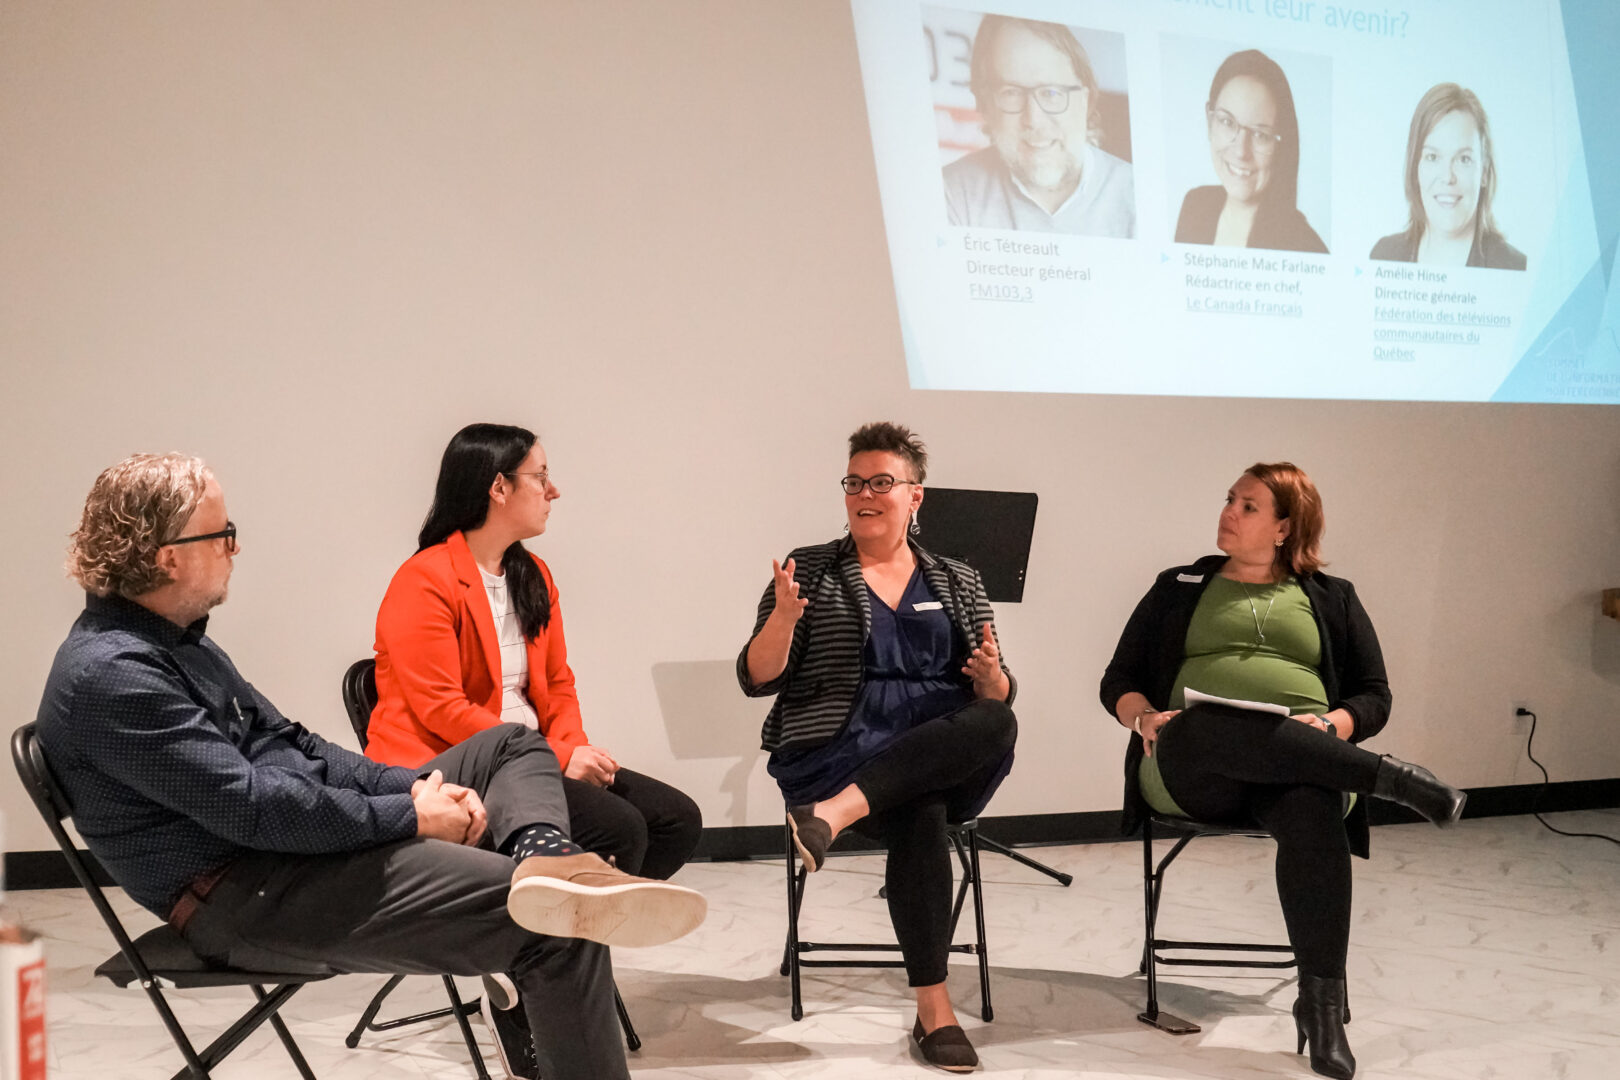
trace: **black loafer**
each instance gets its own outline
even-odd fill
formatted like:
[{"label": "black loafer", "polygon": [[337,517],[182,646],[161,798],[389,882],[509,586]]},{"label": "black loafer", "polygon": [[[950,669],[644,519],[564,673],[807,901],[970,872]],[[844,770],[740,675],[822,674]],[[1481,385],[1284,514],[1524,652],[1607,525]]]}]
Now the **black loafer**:
[{"label": "black loafer", "polygon": [[817,872],[822,866],[832,839],[830,827],[827,822],[813,814],[811,805],[788,807],[787,821],[792,833],[795,847],[808,872]]},{"label": "black loafer", "polygon": [[974,1071],[979,1063],[975,1050],[962,1028],[957,1025],[947,1025],[925,1035],[919,1018],[914,1025],[912,1037],[925,1061],[929,1064],[947,1071],[964,1073]]}]

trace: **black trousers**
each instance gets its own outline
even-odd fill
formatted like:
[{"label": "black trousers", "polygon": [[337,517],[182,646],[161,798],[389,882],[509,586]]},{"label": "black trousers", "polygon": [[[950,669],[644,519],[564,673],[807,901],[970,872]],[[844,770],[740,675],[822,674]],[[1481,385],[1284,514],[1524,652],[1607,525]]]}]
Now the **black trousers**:
[{"label": "black trousers", "polygon": [[696,803],[679,789],[651,777],[621,767],[612,786],[605,788],[584,781],[563,777],[563,787],[572,824],[571,840],[604,858],[613,856],[617,867],[627,873],[660,880],[668,879],[690,859],[702,833],[702,815]]},{"label": "black trousers", "polygon": [[468,847],[420,837],[363,850],[311,855],[254,853],[236,861],[187,923],[184,936],[201,955],[233,965],[269,971],[367,972],[472,975],[508,971],[517,985],[532,1028],[544,1077],[629,1080],[615,1006],[608,948],[585,940],[539,936],[516,925],[505,910],[514,861],[495,850],[531,824],[569,827],[557,760],[543,738],[518,725],[500,724],[456,746],[421,766],[422,775],[439,768],[447,781],[478,790],[488,812],[487,846]]},{"label": "black trousers", "polygon": [[1280,903],[1301,975],[1344,978],[1351,914],[1351,858],[1344,824],[1346,791],[1366,796],[1372,792],[1381,757],[1291,718],[1207,705],[1189,708],[1163,725],[1154,751],[1167,792],[1196,821],[1262,827],[1278,844],[1275,874]]},{"label": "black trousers", "polygon": [[981,801],[1015,742],[1017,727],[1013,711],[1003,702],[980,699],[948,715],[922,724],[898,739],[855,774],[853,782],[867,798],[871,814],[853,827],[882,840],[886,846],[886,898],[911,986],[928,986],[945,982],[950,943],[952,895],[952,856],[945,837],[946,822],[964,820]]}]

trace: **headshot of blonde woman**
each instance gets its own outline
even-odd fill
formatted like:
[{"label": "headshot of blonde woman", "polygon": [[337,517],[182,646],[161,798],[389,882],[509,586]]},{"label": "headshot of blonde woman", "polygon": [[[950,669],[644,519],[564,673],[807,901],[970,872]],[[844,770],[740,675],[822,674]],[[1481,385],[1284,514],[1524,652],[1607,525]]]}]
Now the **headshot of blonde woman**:
[{"label": "headshot of blonde woman", "polygon": [[1526,269],[1527,256],[1507,242],[1494,220],[1492,207],[1499,181],[1489,122],[1476,93],[1451,82],[1436,85],[1424,94],[1412,116],[1405,159],[1404,189],[1410,215],[1405,230],[1379,239],[1369,256],[1377,260],[1515,270]]}]

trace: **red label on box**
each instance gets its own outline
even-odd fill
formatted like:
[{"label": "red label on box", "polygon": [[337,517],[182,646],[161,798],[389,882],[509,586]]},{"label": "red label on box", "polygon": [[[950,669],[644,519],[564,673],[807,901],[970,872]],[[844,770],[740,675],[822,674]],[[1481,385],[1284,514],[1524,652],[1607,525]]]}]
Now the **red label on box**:
[{"label": "red label on box", "polygon": [[18,969],[17,999],[19,1003],[18,1018],[18,1047],[19,1065],[18,1080],[46,1080],[46,1032],[45,1028],[46,1002],[45,963],[42,959]]}]

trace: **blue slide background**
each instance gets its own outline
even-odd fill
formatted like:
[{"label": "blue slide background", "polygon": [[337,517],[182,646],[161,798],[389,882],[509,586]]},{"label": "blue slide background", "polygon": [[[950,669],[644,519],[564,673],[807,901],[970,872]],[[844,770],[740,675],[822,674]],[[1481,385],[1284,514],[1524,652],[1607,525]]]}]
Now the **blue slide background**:
[{"label": "blue slide background", "polygon": [[1492,397],[1496,401],[1620,401],[1620,284],[1613,270],[1620,241],[1620,125],[1615,124],[1620,92],[1620,67],[1615,58],[1620,45],[1620,5],[1610,0],[1564,0],[1562,12],[1600,254],[1578,285]]}]

